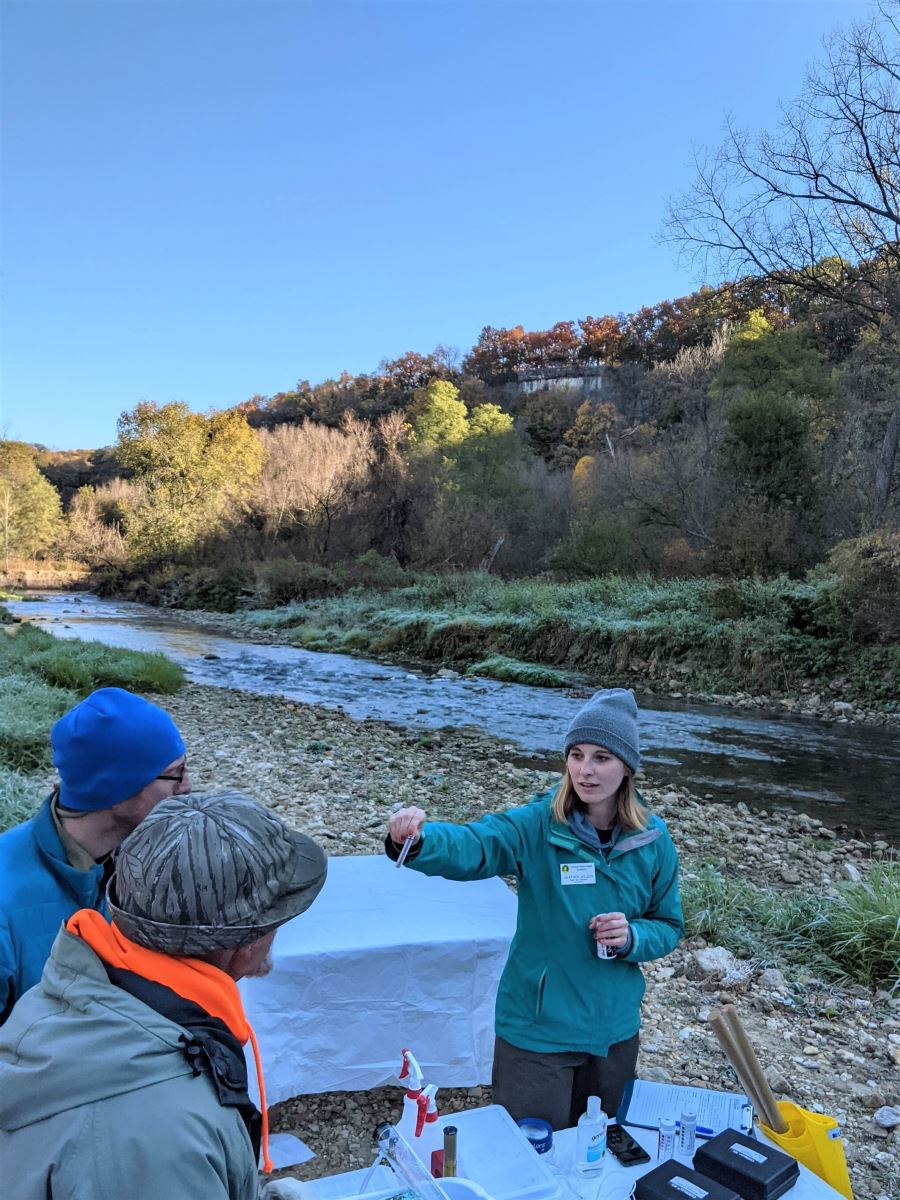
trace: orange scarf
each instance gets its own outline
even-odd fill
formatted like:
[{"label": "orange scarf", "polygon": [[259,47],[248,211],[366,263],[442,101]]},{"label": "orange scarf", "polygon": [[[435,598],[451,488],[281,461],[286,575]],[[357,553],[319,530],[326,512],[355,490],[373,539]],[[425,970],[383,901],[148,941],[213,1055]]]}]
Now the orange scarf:
[{"label": "orange scarf", "polygon": [[104,962],[165,986],[183,998],[196,1004],[210,1015],[221,1020],[243,1046],[250,1040],[254,1056],[259,1089],[262,1120],[262,1145],[263,1169],[267,1174],[273,1169],[268,1150],[268,1120],[261,1060],[254,1032],[246,1017],[235,980],[216,967],[199,959],[190,957],[178,958],[140,946],[124,936],[114,923],[109,923],[97,910],[83,909],[74,914],[66,924],[67,931],[83,940]]}]

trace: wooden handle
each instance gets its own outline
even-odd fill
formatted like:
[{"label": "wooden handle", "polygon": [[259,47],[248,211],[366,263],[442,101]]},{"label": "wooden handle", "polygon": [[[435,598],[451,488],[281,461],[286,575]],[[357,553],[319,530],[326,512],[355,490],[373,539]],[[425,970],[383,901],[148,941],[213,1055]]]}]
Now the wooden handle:
[{"label": "wooden handle", "polygon": [[734,1007],[729,1005],[724,1007],[724,1018],[733,1035],[742,1058],[753,1081],[754,1088],[762,1102],[760,1114],[766,1125],[778,1134],[787,1132],[788,1126],[778,1108],[776,1099]]},{"label": "wooden handle", "polygon": [[756,1112],[767,1123],[768,1114],[764,1114],[764,1102],[756,1088],[752,1077],[731,1029],[725,1018],[723,1009],[716,1009],[711,1013],[709,1020],[715,1035],[738,1078],[740,1084]]}]

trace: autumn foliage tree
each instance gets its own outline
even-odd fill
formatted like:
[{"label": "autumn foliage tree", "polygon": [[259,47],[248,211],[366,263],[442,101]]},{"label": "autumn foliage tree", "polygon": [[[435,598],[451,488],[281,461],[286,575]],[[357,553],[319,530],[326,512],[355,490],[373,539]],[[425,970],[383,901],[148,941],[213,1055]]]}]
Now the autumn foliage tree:
[{"label": "autumn foliage tree", "polygon": [[143,486],[143,501],[131,503],[126,515],[126,536],[130,549],[137,557],[158,560],[187,553],[198,541],[215,533],[230,513],[241,509],[262,467],[263,453],[259,439],[242,414],[232,410],[204,414],[194,413],[183,402],[159,406],[144,401],[118,419],[117,459]]},{"label": "autumn foliage tree", "polygon": [[337,430],[308,421],[299,426],[283,426],[260,437],[266,460],[250,505],[261,517],[272,541],[281,535],[304,531],[317,558],[324,562],[328,559],[335,523],[350,510],[367,486],[374,457],[373,433],[369,424],[348,413]]}]

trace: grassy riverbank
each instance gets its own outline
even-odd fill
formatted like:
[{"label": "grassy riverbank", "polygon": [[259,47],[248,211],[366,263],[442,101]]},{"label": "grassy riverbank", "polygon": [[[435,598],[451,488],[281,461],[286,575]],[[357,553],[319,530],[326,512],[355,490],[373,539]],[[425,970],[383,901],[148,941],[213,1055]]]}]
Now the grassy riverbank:
[{"label": "grassy riverbank", "polygon": [[310,649],[419,658],[507,680],[559,687],[579,676],[644,689],[682,690],[710,695],[805,696],[811,710],[850,703],[887,714],[899,712],[900,641],[880,642],[855,624],[860,610],[836,576],[824,575],[806,580],[672,580],[611,576],[575,583],[556,583],[543,579],[505,581],[482,573],[421,575],[371,562],[331,569],[284,562],[239,575],[203,571],[153,580],[106,580],[105,592],[181,607],[229,610],[236,625]]},{"label": "grassy riverbank", "polygon": [[52,723],[88,692],[103,686],[116,686],[139,692],[171,693],[180,688],[184,680],[182,669],[162,655],[123,650],[77,640],[62,641],[34,627],[9,621],[7,611],[0,607],[0,831],[28,816],[46,786],[44,776],[51,764],[49,734]]}]

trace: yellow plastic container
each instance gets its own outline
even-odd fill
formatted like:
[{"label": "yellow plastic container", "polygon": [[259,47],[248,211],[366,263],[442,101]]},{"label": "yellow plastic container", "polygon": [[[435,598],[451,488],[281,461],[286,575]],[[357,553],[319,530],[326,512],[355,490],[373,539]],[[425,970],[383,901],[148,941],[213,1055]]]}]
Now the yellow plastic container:
[{"label": "yellow plastic container", "polygon": [[762,1123],[761,1128],[767,1137],[780,1148],[814,1173],[849,1200],[853,1199],[840,1127],[835,1117],[810,1112],[789,1101],[778,1101],[778,1108],[789,1128],[787,1132],[779,1134]]}]

